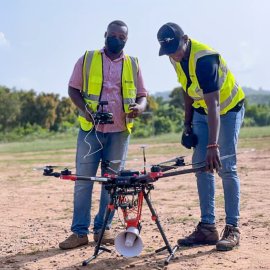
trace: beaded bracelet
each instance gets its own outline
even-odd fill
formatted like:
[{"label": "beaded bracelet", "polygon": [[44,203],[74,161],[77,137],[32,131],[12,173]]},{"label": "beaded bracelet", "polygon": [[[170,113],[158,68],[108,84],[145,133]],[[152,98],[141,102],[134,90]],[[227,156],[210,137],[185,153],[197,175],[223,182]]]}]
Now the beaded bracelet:
[{"label": "beaded bracelet", "polygon": [[220,146],[216,143],[215,144],[211,144],[207,145],[206,149],[207,147],[207,149],[212,148],[217,148]]}]

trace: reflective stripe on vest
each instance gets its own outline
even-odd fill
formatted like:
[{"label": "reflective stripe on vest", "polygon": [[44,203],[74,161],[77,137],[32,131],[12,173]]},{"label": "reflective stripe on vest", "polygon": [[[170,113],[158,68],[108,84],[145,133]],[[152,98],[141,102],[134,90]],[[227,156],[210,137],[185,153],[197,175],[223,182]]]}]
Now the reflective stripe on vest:
[{"label": "reflective stripe on vest", "polygon": [[[103,64],[102,53],[98,50],[94,51],[86,51],[84,58],[83,67],[83,89],[82,94],[85,101],[94,113],[97,111],[98,105],[100,98],[103,86]],[[137,81],[138,63],[136,58],[125,55],[123,61],[121,83],[123,103],[123,109],[126,114],[130,112],[129,107],[130,104],[135,102],[137,94]],[[84,131],[89,131],[93,125],[84,118],[84,112],[79,110],[79,115],[78,119],[80,123],[81,127]],[[133,126],[133,119],[126,118],[126,127],[130,133]]]},{"label": "reflective stripe on vest", "polygon": [[179,82],[180,82],[183,88],[194,101],[192,106],[196,108],[203,107],[207,114],[207,106],[204,100],[203,90],[200,87],[196,74],[196,65],[199,58],[209,55],[219,55],[219,69],[218,71],[221,88],[219,89],[220,93],[220,114],[224,114],[235,106],[240,101],[244,99],[245,95],[241,87],[237,83],[234,76],[228,68],[223,58],[215,51],[206,45],[205,45],[194,40],[191,40],[191,48],[189,62],[189,71],[191,84],[186,90],[187,82],[187,78],[179,62],[175,62],[171,59],[177,74]]},{"label": "reflective stripe on vest", "polygon": [[230,105],[230,104],[233,100],[237,94],[239,87],[238,83],[236,81],[232,90],[231,95],[229,95],[227,99],[226,99],[220,103],[220,111],[224,110],[226,107]]}]

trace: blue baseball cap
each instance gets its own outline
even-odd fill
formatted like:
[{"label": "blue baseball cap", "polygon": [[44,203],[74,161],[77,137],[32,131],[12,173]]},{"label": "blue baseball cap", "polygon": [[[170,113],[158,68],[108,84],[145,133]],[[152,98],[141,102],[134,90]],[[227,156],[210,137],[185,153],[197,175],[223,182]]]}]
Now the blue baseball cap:
[{"label": "blue baseball cap", "polygon": [[174,23],[165,23],[159,30],[157,34],[157,38],[160,44],[159,56],[172,54],[172,53],[176,52],[176,51],[181,45],[183,41],[182,37],[184,36],[184,33],[180,26]]}]

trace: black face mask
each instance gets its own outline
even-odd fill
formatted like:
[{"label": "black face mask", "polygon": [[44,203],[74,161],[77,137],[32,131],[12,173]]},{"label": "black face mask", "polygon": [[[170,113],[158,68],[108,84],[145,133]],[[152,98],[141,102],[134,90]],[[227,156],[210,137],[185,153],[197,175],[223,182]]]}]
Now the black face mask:
[{"label": "black face mask", "polygon": [[117,54],[121,52],[125,45],[125,41],[117,38],[115,37],[107,37],[106,40],[106,46],[109,51],[110,52],[114,54]]}]

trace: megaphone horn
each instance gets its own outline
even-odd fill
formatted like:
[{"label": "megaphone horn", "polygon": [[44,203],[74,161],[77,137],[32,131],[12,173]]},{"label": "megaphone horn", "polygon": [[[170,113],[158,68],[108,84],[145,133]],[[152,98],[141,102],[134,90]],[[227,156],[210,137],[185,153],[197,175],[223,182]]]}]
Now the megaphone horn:
[{"label": "megaphone horn", "polygon": [[116,236],[115,241],[115,247],[119,254],[120,254],[126,257],[133,257],[138,256],[141,252],[143,248],[143,243],[141,238],[139,234],[139,230],[135,227],[128,227],[126,231],[122,232]]}]

